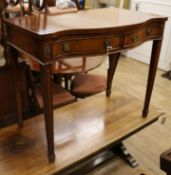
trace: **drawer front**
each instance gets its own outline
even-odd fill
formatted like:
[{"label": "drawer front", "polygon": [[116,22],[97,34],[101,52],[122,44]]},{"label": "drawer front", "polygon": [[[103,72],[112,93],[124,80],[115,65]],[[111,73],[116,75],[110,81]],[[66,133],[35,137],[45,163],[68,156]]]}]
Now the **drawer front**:
[{"label": "drawer front", "polygon": [[146,28],[146,33],[147,37],[158,37],[162,35],[162,28],[163,28],[161,24],[150,24],[152,25],[148,25]]},{"label": "drawer front", "polygon": [[109,48],[113,50],[118,49],[121,47],[121,36],[108,36],[110,37],[90,38],[83,39],[83,38],[78,39],[73,39],[62,41],[57,41],[52,44],[52,53],[53,57],[68,55],[71,55],[85,53],[90,54],[106,53],[107,48]]},{"label": "drawer front", "polygon": [[143,41],[146,37],[144,30],[140,30],[140,31],[127,34],[124,36],[124,46],[125,48],[135,46],[142,42],[143,42]]},{"label": "drawer front", "polygon": [[162,34],[162,25],[158,24],[150,24],[152,25],[148,25],[139,30],[138,31],[129,33],[124,35],[124,48],[133,47],[142,43],[147,40],[149,40],[156,37],[160,37]]}]

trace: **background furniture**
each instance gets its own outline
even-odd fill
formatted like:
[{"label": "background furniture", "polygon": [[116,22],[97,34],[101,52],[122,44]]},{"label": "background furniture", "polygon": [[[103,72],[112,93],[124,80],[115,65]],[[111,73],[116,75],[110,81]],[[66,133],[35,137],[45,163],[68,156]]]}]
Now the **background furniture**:
[{"label": "background furniture", "polygon": [[[100,1],[103,5],[101,6],[105,6],[110,7],[108,6],[120,7],[122,6],[123,7],[127,9],[130,7],[130,0],[86,0],[85,3],[85,8],[95,8],[100,7]],[[123,1],[123,6],[122,5],[121,1]]]},{"label": "background furniture", "polygon": [[[42,98],[40,85],[38,86],[37,87],[34,83],[34,79],[31,74],[30,67],[27,65],[25,65],[25,69],[23,70],[26,72],[19,73],[19,76],[26,79],[26,80],[21,83],[25,82],[28,85],[25,87],[22,86],[26,92],[22,98],[24,99],[28,99],[30,104],[30,105],[34,111],[34,114],[37,114],[41,112],[42,110],[43,105],[42,104]],[[70,94],[70,93],[60,86],[59,85],[53,84],[53,106],[55,107],[59,107],[70,103],[75,101],[76,100],[75,97]],[[22,5],[24,3],[23,1],[21,2],[17,0],[12,2],[11,1],[8,5],[6,2],[6,8],[2,9],[3,12],[4,10],[4,15],[0,16],[2,17],[2,19],[6,17],[8,18],[11,16],[11,12],[13,17],[15,15],[18,16],[22,16],[29,13],[30,13],[27,8],[26,11]],[[3,26],[2,27],[2,37],[5,54],[4,56],[11,68],[11,61],[7,59],[8,49],[6,46],[6,37],[4,33]],[[20,60],[22,59],[26,59],[30,56],[28,56],[24,54],[19,54]],[[20,118],[19,116],[18,122],[20,127],[23,125],[23,118]],[[18,69],[19,69],[19,67],[15,67],[15,68],[11,70]],[[18,86],[18,85],[14,83],[14,86]],[[15,93],[19,95],[17,91]],[[23,113],[21,110],[20,113]],[[5,5],[5,0],[4,3]]]},{"label": "background furniture", "polygon": [[[1,84],[0,87],[1,91],[0,96],[0,101],[4,103],[1,104],[0,111],[0,127],[3,127],[12,123],[17,122],[17,111],[15,93],[15,88],[14,83],[12,78],[11,80],[12,74],[11,65],[9,60],[5,59],[4,60],[4,55],[3,51],[2,46],[4,43],[3,37],[2,34],[2,26],[0,25],[0,29],[1,45],[0,55],[2,56],[0,59],[1,64],[0,69],[0,80]],[[26,74],[26,67],[22,65],[21,64],[23,63],[20,63],[19,67],[18,65],[19,72],[21,76],[20,77],[22,89],[23,105],[23,110],[24,118],[28,118],[28,116],[32,116],[33,114],[33,107],[28,95],[28,90],[29,88],[27,82],[25,78]],[[4,9],[4,1],[0,1],[0,11]],[[1,25],[1,22],[2,16],[0,16],[0,23]]]},{"label": "background furniture", "polygon": [[99,75],[83,73],[84,74],[79,74],[75,76],[71,83],[71,93],[77,97],[78,98],[83,98],[100,92],[104,91],[106,88],[106,77]]},{"label": "background furniture", "polygon": [[[0,90],[1,88],[0,97],[1,104],[0,111],[0,127],[2,127],[6,126],[15,122],[17,122],[17,111],[16,104],[14,83],[12,79],[11,78],[13,74],[12,73],[11,68],[9,64],[6,64],[0,67],[0,83],[1,81]],[[33,104],[31,104],[28,94],[28,86],[27,82],[25,78],[26,73],[25,66],[24,66],[20,64],[19,69],[19,70],[21,77],[20,81],[21,80],[23,103],[23,109],[24,119],[25,119],[34,115],[36,113],[33,113]]]}]

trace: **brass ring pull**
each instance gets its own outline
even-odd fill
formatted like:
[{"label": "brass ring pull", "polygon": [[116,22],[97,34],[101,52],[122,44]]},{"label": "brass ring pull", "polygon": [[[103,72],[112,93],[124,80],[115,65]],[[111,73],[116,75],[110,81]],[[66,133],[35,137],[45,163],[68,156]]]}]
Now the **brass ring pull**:
[{"label": "brass ring pull", "polygon": [[106,49],[112,49],[113,48],[111,44],[111,41],[105,41],[104,46]]},{"label": "brass ring pull", "polygon": [[63,49],[66,53],[67,52],[70,50],[70,47],[68,43],[64,43],[63,45]]},{"label": "brass ring pull", "polygon": [[137,35],[133,34],[131,37],[132,42],[137,42],[138,38]]}]

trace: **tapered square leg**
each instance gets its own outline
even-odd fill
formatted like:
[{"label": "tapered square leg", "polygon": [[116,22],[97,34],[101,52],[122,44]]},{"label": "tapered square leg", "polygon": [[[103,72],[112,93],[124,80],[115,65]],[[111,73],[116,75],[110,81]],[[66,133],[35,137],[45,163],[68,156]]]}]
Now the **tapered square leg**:
[{"label": "tapered square leg", "polygon": [[116,69],[119,59],[120,55],[120,53],[115,53],[117,54],[113,54],[109,55],[109,66],[107,76],[107,85],[106,92],[106,96],[109,97],[111,93],[112,82]]},{"label": "tapered square leg", "polygon": [[51,65],[41,65],[41,84],[43,97],[43,101],[44,107],[43,106],[45,121],[46,134],[47,140],[48,150],[48,154],[49,162],[51,163],[55,161],[54,144],[54,129],[53,114],[53,110],[52,93],[52,70]]},{"label": "tapered square leg", "polygon": [[162,40],[154,40],[153,43],[151,58],[149,70],[148,77],[148,79],[146,91],[145,99],[143,111],[143,117],[146,117],[148,114],[149,106],[151,97],[154,84],[156,73],[158,65],[158,64],[160,53],[162,42]]}]

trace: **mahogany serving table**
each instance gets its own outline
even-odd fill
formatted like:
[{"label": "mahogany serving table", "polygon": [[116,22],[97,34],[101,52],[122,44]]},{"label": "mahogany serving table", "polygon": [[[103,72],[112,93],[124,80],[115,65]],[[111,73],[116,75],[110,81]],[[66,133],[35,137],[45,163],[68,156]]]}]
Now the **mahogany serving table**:
[{"label": "mahogany serving table", "polygon": [[55,161],[54,147],[53,111],[52,104],[52,71],[51,66],[56,60],[63,59],[67,57],[98,55],[108,53],[109,55],[109,64],[106,95],[110,97],[112,80],[119,58],[119,53],[128,49],[133,48],[149,40],[153,40],[153,45],[147,87],[143,111],[142,117],[146,117],[148,114],[148,110],[152,91],[161,48],[163,34],[165,22],[168,18],[125,10],[110,8],[108,9],[95,9],[84,11],[80,11],[76,13],[65,14],[56,16],[36,15],[8,19],[4,20],[4,27],[7,39],[8,48],[8,56],[12,62],[13,72],[15,83],[17,104],[18,116],[22,119],[22,103],[20,83],[19,79],[17,77],[17,63],[18,51],[28,55],[40,64],[43,92],[44,110],[46,129],[48,148],[48,155],[50,163]]}]

